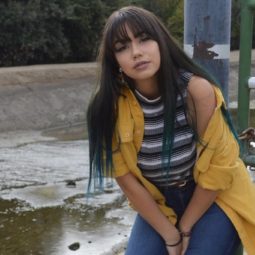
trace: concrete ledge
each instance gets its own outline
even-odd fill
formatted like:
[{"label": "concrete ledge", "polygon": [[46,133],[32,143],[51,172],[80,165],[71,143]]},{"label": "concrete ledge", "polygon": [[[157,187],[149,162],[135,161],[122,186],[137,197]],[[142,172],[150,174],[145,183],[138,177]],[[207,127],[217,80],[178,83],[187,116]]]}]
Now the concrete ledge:
[{"label": "concrete ledge", "polygon": [[70,127],[78,123],[84,123],[84,129],[86,126],[86,111],[91,95],[95,88],[96,84],[96,71],[97,73],[96,63],[83,63],[81,64],[45,65],[30,66],[6,68],[0,68],[0,132],[20,130],[43,130],[58,127]]},{"label": "concrete ledge", "polygon": [[48,83],[55,82],[61,80],[67,80],[85,78],[88,76],[96,76],[96,63],[79,63],[77,64],[67,64],[45,65],[38,65],[30,66],[14,67],[0,68],[0,86],[7,85],[35,84],[42,83]]},{"label": "concrete ledge", "polygon": [[[51,83],[56,81],[65,80],[80,79],[85,78],[89,76],[95,76],[97,72],[97,64],[93,62],[89,63],[76,63],[62,64],[40,65],[26,66],[16,67],[12,67],[0,68],[0,86],[5,85],[13,85],[30,84],[47,83]],[[239,51],[232,51],[230,54],[230,62],[232,66],[238,66],[239,58]],[[255,54],[252,54],[252,59],[255,60]],[[252,52],[255,53],[255,50]]]},{"label": "concrete ledge", "polygon": [[[92,92],[95,90],[97,73],[97,63],[79,63],[77,64],[37,65],[31,66],[0,68],[0,132],[22,130],[43,130],[54,129],[60,127],[72,127],[79,123],[85,123],[81,126],[86,128],[86,112]],[[237,97],[238,69],[239,51],[231,52],[230,65],[229,100],[233,105],[236,105]],[[251,95],[251,100],[255,100],[255,90]],[[253,60],[255,60],[255,54],[253,54]],[[252,69],[253,75],[255,75],[253,67]]]}]

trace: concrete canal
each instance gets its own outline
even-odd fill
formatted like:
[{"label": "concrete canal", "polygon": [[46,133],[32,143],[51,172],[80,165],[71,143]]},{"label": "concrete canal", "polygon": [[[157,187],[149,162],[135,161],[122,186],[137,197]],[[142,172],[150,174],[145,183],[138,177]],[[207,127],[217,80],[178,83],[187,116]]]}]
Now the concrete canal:
[{"label": "concrete canal", "polygon": [[[134,216],[134,212],[130,210],[121,192],[114,182],[107,181],[105,193],[99,193],[88,199],[85,195],[88,177],[88,144],[85,130],[86,122],[85,113],[95,82],[95,64],[89,64],[42,66],[15,68],[6,68],[0,69],[0,195],[0,255],[101,255],[108,255],[117,254],[122,250],[126,243]],[[238,65],[236,55],[232,55],[229,94],[230,107],[236,108]],[[253,109],[251,113],[251,125],[255,126],[255,114]],[[255,109],[255,92],[251,96],[251,106]]]}]

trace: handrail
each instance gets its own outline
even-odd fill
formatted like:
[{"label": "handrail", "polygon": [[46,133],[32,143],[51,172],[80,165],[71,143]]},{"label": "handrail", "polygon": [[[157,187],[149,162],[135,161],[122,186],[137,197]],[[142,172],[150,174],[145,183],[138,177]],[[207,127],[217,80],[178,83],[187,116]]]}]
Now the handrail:
[{"label": "handrail", "polygon": [[[254,16],[253,7],[255,10],[255,0],[241,0],[241,14],[240,49],[239,74],[238,97],[237,122],[237,126],[238,132],[242,132],[249,127],[250,103],[250,90],[255,88],[255,77],[251,77],[251,60],[253,28],[253,22]],[[243,147],[242,158],[245,164],[248,165],[255,166],[255,155],[250,155],[249,148],[249,142],[245,141],[247,142],[243,142]]]}]

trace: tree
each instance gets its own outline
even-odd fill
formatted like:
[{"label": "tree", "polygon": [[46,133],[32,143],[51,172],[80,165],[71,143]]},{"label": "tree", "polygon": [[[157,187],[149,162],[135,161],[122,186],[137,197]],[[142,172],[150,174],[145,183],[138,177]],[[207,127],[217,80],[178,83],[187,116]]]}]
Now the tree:
[{"label": "tree", "polygon": [[[102,31],[106,18],[115,10],[123,6],[132,5],[140,6],[152,11],[164,22],[172,35],[182,44],[184,27],[183,20],[183,16],[184,0],[42,0],[1,0],[0,5],[0,66],[8,66],[34,64],[49,63],[72,62],[81,62],[94,61],[96,57]],[[232,19],[231,42],[231,49],[239,49],[240,19],[240,0],[232,0]]]},{"label": "tree", "polygon": [[1,26],[0,41],[0,65],[2,66],[21,65],[50,62],[62,62],[69,51],[69,45],[63,33],[62,24],[62,20],[65,14],[58,4],[59,0],[53,0],[48,2],[36,0],[24,1],[15,1],[12,0],[0,3],[0,22]]},{"label": "tree", "polygon": [[69,15],[66,19],[63,24],[66,38],[69,42],[71,50],[71,53],[68,58],[69,60],[77,62],[84,61],[91,61],[95,59],[102,27],[105,21],[105,5],[99,0],[69,0]]}]

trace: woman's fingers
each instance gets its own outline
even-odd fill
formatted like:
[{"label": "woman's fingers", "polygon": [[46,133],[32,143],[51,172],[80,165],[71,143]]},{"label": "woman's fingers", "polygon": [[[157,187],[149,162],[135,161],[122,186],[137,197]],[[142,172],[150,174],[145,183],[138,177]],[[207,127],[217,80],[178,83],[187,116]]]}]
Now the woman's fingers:
[{"label": "woman's fingers", "polygon": [[181,255],[185,255],[185,253],[188,247],[190,238],[188,237],[183,237],[182,246],[182,248]]}]

